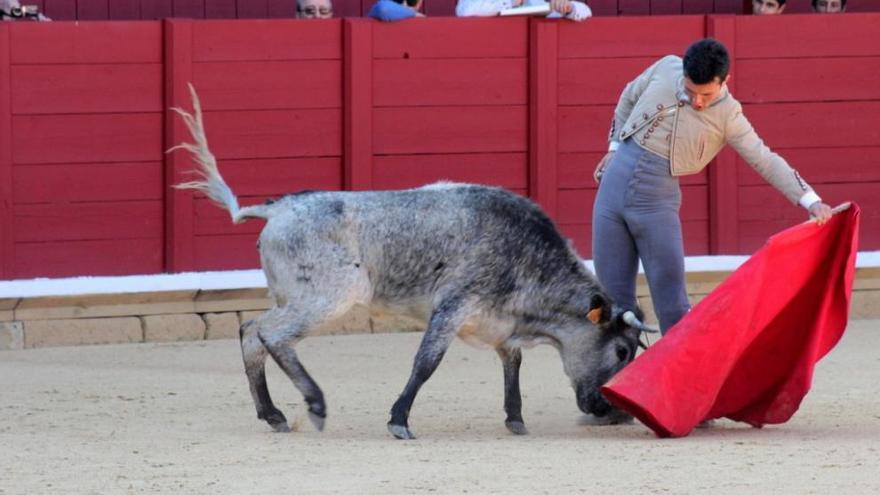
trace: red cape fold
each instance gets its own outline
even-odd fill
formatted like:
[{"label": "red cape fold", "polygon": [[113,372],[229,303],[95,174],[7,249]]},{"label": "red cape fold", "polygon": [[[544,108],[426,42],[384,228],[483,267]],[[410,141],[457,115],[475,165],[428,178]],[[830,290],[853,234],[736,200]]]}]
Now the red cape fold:
[{"label": "red cape fold", "polygon": [[770,238],[767,243],[696,306],[664,336],[603,386],[601,391],[611,403],[633,415],[648,426],[660,437],[686,436],[702,420],[725,417],[758,427],[786,422],[795,413],[811,385],[814,366],[841,338],[847,323],[858,248],[859,207],[852,202],[847,209],[845,205],[824,225],[808,222],[790,228]]}]

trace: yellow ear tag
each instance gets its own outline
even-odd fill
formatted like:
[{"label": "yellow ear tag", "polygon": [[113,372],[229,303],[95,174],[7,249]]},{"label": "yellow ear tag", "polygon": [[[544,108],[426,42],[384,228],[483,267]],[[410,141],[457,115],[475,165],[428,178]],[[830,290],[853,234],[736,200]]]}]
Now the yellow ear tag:
[{"label": "yellow ear tag", "polygon": [[594,324],[598,324],[601,317],[602,312],[601,308],[596,308],[591,310],[587,313],[587,317],[589,321],[590,321]]}]

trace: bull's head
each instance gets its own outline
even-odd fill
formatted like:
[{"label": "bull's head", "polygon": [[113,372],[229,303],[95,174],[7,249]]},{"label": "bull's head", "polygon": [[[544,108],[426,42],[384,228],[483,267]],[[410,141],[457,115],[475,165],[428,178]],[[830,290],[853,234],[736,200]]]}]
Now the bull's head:
[{"label": "bull's head", "polygon": [[593,414],[600,417],[609,413],[613,408],[600,393],[599,388],[626,365],[634,359],[638,347],[644,347],[640,338],[644,332],[656,332],[657,330],[643,324],[641,312],[637,310],[624,310],[606,303],[597,318],[589,318],[596,321],[588,322],[586,330],[582,327],[578,330],[564,333],[570,338],[563,342],[560,350],[566,374],[570,377],[575,391],[578,406],[583,412]]}]

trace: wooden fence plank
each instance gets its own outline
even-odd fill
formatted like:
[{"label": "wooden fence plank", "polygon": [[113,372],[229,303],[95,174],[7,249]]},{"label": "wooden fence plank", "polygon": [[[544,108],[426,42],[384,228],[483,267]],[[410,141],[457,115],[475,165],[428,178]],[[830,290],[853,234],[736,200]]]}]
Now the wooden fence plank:
[{"label": "wooden fence plank", "polygon": [[[528,107],[521,106],[455,107],[423,107],[375,108],[373,121],[374,131],[373,143],[374,153],[383,154],[440,153],[501,152],[527,151]],[[425,114],[430,114],[432,118],[426,119]]]},{"label": "wooden fence plank", "polygon": [[373,102],[374,84],[372,52],[373,40],[373,27],[368,21],[348,19],[344,25],[344,76],[342,84],[345,106],[343,114],[343,182],[345,190],[366,190],[373,188],[372,163],[374,148]]},{"label": "wooden fence plank", "polygon": [[744,105],[744,111],[765,142],[775,149],[803,147],[860,146],[869,146],[880,142],[880,126],[876,125],[878,112],[880,112],[880,101],[865,101],[861,102],[832,102],[753,104]]},{"label": "wooden fence plank", "polygon": [[119,22],[103,23],[17,23],[11,30],[10,46],[14,48],[11,53],[11,61],[12,65],[37,64],[142,63],[162,63],[161,24],[153,22]]},{"label": "wooden fence plank", "polygon": [[235,158],[272,158],[322,156],[342,156],[342,109],[292,109],[290,110],[230,111],[205,112],[204,117],[206,132],[214,154],[220,159]]},{"label": "wooden fence plank", "polygon": [[656,57],[637,57],[613,59],[604,58],[598,59],[560,59],[559,64],[559,85],[560,105],[568,106],[575,105],[616,105],[625,86],[656,61]]},{"label": "wooden fence plank", "polygon": [[[253,233],[245,234],[210,236],[196,236],[194,245],[195,263],[193,269],[197,271],[219,270],[251,269],[260,267],[258,252],[256,246],[257,235]],[[236,256],[230,256],[230,253],[236,253]]]},{"label": "wooden fence plank", "polygon": [[196,23],[193,27],[193,62],[200,62],[275,60],[307,60],[324,59],[339,60],[342,53],[341,20],[337,19],[323,20],[214,20]]},{"label": "wooden fence plank", "polygon": [[14,171],[13,188],[13,200],[16,205],[36,203],[96,201],[162,200],[164,192],[162,186],[162,164],[159,160],[151,162],[121,163],[97,163],[77,164],[65,163],[54,165],[16,166]]},{"label": "wooden fence plank", "polygon": [[162,154],[162,118],[160,113],[115,113],[109,114],[31,115],[13,116],[13,141],[12,145],[13,161],[17,164],[152,161],[161,160]]},{"label": "wooden fence plank", "polygon": [[376,23],[374,27],[373,54],[375,58],[405,59],[410,58],[455,58],[524,57],[528,48],[528,19],[516,18],[491,19],[486,18],[436,18],[428,22]]},{"label": "wooden fence plank", "polygon": [[[816,15],[798,16],[796,22],[774,16],[744,16],[736,18],[737,42],[736,50],[739,58],[771,58],[872,56],[880,55],[880,38],[877,34],[877,27],[880,22],[880,14],[848,14],[843,16],[835,15]],[[786,36],[780,36],[779,32],[784,32]]]},{"label": "wooden fence plank", "polygon": [[376,59],[373,66],[373,98],[375,106],[466,105],[493,105],[526,104],[528,100],[528,63],[524,53],[522,58],[444,59]]},{"label": "wooden fence plank", "polygon": [[[751,252],[765,243],[768,237],[786,228],[807,220],[808,213],[803,208],[793,205],[769,185],[741,187],[739,200],[740,204],[739,213],[740,230],[739,243],[739,252]],[[871,250],[880,245],[880,197],[877,193],[879,182],[867,183],[825,184],[819,190],[823,200],[829,204],[836,205],[846,201],[854,201],[861,207],[862,213],[860,219],[859,250]]]},{"label": "wooden fence plank", "polygon": [[144,238],[162,238],[162,203],[158,200],[151,201],[126,201],[80,202],[72,203],[62,202],[16,205],[14,209],[15,221],[14,235],[16,242],[50,242],[61,241],[139,239]]},{"label": "wooden fence plank", "polygon": [[13,113],[17,115],[25,114],[106,113],[161,112],[163,103],[161,90],[163,67],[159,64],[78,64],[74,65],[21,65],[12,67],[12,87]]},{"label": "wooden fence plank", "polygon": [[737,83],[737,99],[744,103],[880,100],[880,86],[877,82],[880,71],[880,56],[872,57],[756,59],[749,59],[738,61],[733,77]]},{"label": "wooden fence plank", "polygon": [[544,209],[551,218],[555,218],[557,214],[558,175],[557,162],[559,150],[558,127],[558,32],[557,25],[553,20],[533,21],[530,26],[529,83],[530,88],[529,99],[529,196]]},{"label": "wooden fence plank", "polygon": [[[867,147],[835,147],[780,149],[776,150],[799,172],[804,179],[814,186],[826,183],[853,183],[880,182],[880,150],[880,146],[871,146]],[[740,159],[738,167],[738,183],[744,185],[766,185],[764,179]]]},{"label": "wooden fence plank", "polygon": [[162,241],[160,237],[153,239],[131,239],[21,243],[17,244],[15,262],[16,272],[12,275],[16,278],[90,276],[162,273]]},{"label": "wooden fence plank", "polygon": [[568,106],[560,107],[558,111],[559,117],[559,151],[564,153],[575,152],[595,152],[608,151],[608,132],[614,109],[614,105],[592,105],[590,106]]},{"label": "wooden fence plank", "polygon": [[12,210],[13,198],[12,186],[13,182],[12,138],[13,130],[12,123],[11,98],[10,29],[10,23],[0,23],[0,279],[12,278],[15,268],[14,262],[15,257],[13,236],[12,232],[14,227]]},{"label": "wooden fence plank", "polygon": [[[163,263],[165,271],[182,271],[193,270],[195,266],[194,252],[193,199],[194,195],[192,190],[175,189],[173,185],[191,180],[192,163],[184,151],[165,154],[164,165],[165,217]],[[165,68],[164,90],[165,94],[165,108],[177,107],[191,110],[192,106],[187,83],[192,80],[193,52],[193,25],[192,21],[166,20],[164,24]],[[168,149],[182,142],[189,142],[191,138],[183,122],[173,111],[166,111],[164,115],[164,136],[163,149]]]},{"label": "wooden fence plank", "polygon": [[272,110],[306,108],[342,108],[342,97],[340,86],[342,63],[338,60],[297,60],[293,61],[260,61],[206,62],[193,64],[193,83],[199,94],[205,110]]},{"label": "wooden fence plank", "polygon": [[[600,58],[643,57],[658,58],[671,54],[682,54],[693,41],[704,36],[705,30],[705,16],[683,16],[667,16],[661,20],[648,17],[618,18],[596,18],[584,23],[559,23],[559,58]],[[662,22],[662,29],[658,29],[658,22]]]}]

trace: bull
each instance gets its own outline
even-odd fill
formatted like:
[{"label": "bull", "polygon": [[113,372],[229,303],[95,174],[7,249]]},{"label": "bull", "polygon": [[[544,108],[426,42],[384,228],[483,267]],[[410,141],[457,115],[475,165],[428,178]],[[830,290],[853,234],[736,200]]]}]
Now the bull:
[{"label": "bull", "polygon": [[200,191],[230,213],[234,224],[256,217],[268,221],[259,236],[258,250],[274,307],[240,328],[240,341],[244,364],[257,415],[276,431],[289,431],[287,420],[271,399],[265,376],[265,360],[270,355],[303,395],[312,424],[321,431],[328,411],[322,390],[300,362],[295,347],[312,330],[340,317],[356,305],[366,305],[373,311],[404,315],[424,322],[425,330],[407,383],[391,409],[388,430],[398,439],[415,438],[409,427],[410,409],[420,388],[436,370],[455,335],[472,344],[495,348],[503,366],[505,425],[514,434],[528,433],[522,417],[519,375],[523,348],[546,343],[557,349],[581,411],[601,417],[613,410],[599,392],[599,387],[634,358],[644,326],[632,311],[620,311],[545,213],[532,201],[497,187],[442,182],[410,190],[349,192],[299,192],[265,204],[242,207],[218,171],[216,160],[208,148],[198,99],[192,87],[193,114],[178,108],[195,141],[175,146],[191,152],[201,179],[176,186]]}]

